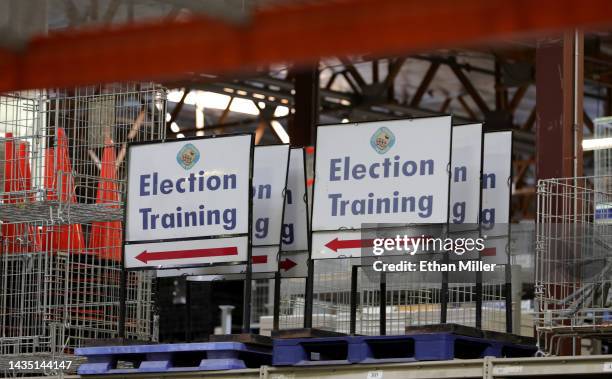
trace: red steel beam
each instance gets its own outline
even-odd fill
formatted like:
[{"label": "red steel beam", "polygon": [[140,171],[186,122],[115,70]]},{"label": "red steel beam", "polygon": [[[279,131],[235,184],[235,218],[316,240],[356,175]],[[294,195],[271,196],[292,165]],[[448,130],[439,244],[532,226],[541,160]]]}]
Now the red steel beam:
[{"label": "red steel beam", "polygon": [[612,20],[612,2],[608,0],[436,0],[336,0],[334,1],[280,5],[256,11],[246,25],[230,25],[220,21],[197,17],[186,20],[161,21],[56,32],[46,37],[35,38],[20,52],[0,52],[0,91],[30,88],[60,87],[121,80],[160,80],[176,78],[188,72],[218,73],[244,71],[275,62],[310,63],[323,56],[341,56],[353,54],[399,54],[419,50],[479,43],[524,33],[545,32],[577,26],[610,24]]},{"label": "red steel beam", "polygon": [[[575,35],[571,32],[564,32],[554,38],[539,41],[536,51],[536,142],[536,171],[537,179],[559,178],[575,176],[582,176],[583,168],[581,142],[582,138],[583,112],[583,69],[582,65],[583,49],[583,38],[582,33],[578,40],[578,51],[580,56],[578,60],[578,67],[575,66]],[[578,138],[574,142],[574,125],[580,126],[577,130]],[[552,212],[570,212],[560,207]],[[574,102],[574,91],[577,95]],[[574,117],[578,121],[574,124]]]}]

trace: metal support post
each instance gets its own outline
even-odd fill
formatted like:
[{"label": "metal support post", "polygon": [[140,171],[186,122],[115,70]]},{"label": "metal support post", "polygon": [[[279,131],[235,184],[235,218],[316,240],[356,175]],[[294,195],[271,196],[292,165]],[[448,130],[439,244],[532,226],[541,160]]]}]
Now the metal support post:
[{"label": "metal support post", "polygon": [[356,320],[357,310],[358,294],[357,290],[358,280],[359,266],[355,265],[353,267],[352,265],[351,276],[350,303],[350,335],[356,335]]},{"label": "metal support post", "polygon": [[252,282],[252,276],[251,255],[249,252],[248,256],[247,271],[245,277],[244,284],[243,307],[243,323],[242,332],[245,333],[250,333],[251,313],[251,304]]},{"label": "metal support post", "polygon": [[386,294],[387,290],[386,281],[386,272],[381,270],[380,281],[380,296],[379,319],[379,335],[386,335],[386,313],[387,299]]},{"label": "metal support post", "polygon": [[477,271],[476,274],[475,295],[476,299],[475,306],[476,307],[475,314],[475,327],[481,330],[482,326],[482,312],[483,300],[482,302],[483,294],[483,278],[482,271]]},{"label": "metal support post", "polygon": [[521,335],[521,311],[522,289],[521,270],[521,266],[515,264],[511,266],[511,281],[512,279],[511,288],[513,309],[513,313],[512,317],[513,321],[513,333]]},{"label": "metal support post", "polygon": [[305,282],[305,295],[304,318],[304,328],[312,328],[313,304],[314,298],[314,260],[308,258],[307,265],[307,276]]},{"label": "metal support post", "polygon": [[280,271],[276,271],[274,275],[274,286],[273,309],[273,330],[276,331],[279,329],[280,309],[281,285],[281,276]]},{"label": "metal support post", "polygon": [[127,272],[124,266],[122,268],[120,276],[119,307],[119,313],[118,332],[119,338],[126,338],[126,320],[127,306],[126,302],[127,298]]},{"label": "metal support post", "polygon": [[[449,296],[449,277],[448,272],[442,272],[442,278],[440,294],[440,304],[441,302],[440,311],[440,323],[447,323],[447,316]],[[443,253],[443,263],[448,265],[449,261],[449,257],[447,253]]]}]

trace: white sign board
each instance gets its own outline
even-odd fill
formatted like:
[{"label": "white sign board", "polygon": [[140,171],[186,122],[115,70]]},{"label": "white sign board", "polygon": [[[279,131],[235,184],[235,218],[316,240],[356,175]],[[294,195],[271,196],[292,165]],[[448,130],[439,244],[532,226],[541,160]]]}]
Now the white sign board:
[{"label": "white sign board", "polygon": [[280,245],[283,214],[289,159],[289,145],[272,145],[255,147],[253,169],[253,211],[252,246],[263,246]]},{"label": "white sign board", "polygon": [[293,251],[289,252],[281,252],[279,260],[279,269],[281,273],[281,278],[303,278],[307,277],[308,273],[308,263],[309,255],[308,251]]},{"label": "white sign board", "polygon": [[125,265],[129,268],[147,268],[168,267],[209,264],[232,262],[246,261],[248,254],[248,236],[231,238],[218,238],[191,240],[171,241],[133,244],[125,245]]},{"label": "white sign board", "polygon": [[252,252],[252,273],[269,273],[278,271],[278,257],[279,251],[277,246],[267,246],[263,247],[253,247]]},{"label": "white sign board", "polygon": [[[481,221],[483,232],[490,231],[489,234],[499,234],[499,232],[507,233],[505,229],[510,220],[511,172],[512,136],[512,131],[503,131],[501,132],[492,132],[484,134],[483,173],[482,183],[483,187],[482,195],[483,197],[482,206]],[[502,229],[491,230],[497,224],[501,224]]]},{"label": "white sign board", "polygon": [[252,138],[251,134],[238,136],[189,140],[180,140],[156,144],[131,145],[129,152],[129,168],[126,237],[126,241],[141,241],[197,237],[248,233],[250,168],[250,161]]},{"label": "white sign board", "polygon": [[362,223],[447,223],[449,181],[448,168],[450,163],[451,143],[451,116],[430,118],[321,126],[317,130],[315,182],[313,200],[313,231],[336,230],[346,228],[359,229]]},{"label": "white sign board", "polygon": [[304,251],[308,250],[308,207],[306,185],[305,153],[303,148],[292,148],[290,152],[289,170],[285,200],[285,206],[283,227],[281,251]]},{"label": "white sign board", "polygon": [[453,224],[477,224],[479,219],[478,215],[480,208],[480,181],[482,154],[482,123],[462,125],[453,127],[452,146],[451,189],[451,201],[450,218],[449,222]]},{"label": "white sign board", "polygon": [[[247,237],[249,232],[252,135],[241,135],[224,137],[182,140],[151,144],[136,144],[129,147],[125,250],[126,269],[148,266],[157,267],[184,265],[205,264],[232,261],[246,261],[246,255],[242,254],[223,256],[205,255],[208,253],[175,253],[180,251],[199,250],[234,244],[234,237]],[[165,256],[176,257],[183,254],[182,258],[169,258],[165,260],[138,259],[144,248],[156,252],[166,252]],[[175,241],[186,238],[202,238],[197,241]],[[225,236],[214,241],[203,237],[214,237]],[[170,239],[174,241],[159,242]]]}]

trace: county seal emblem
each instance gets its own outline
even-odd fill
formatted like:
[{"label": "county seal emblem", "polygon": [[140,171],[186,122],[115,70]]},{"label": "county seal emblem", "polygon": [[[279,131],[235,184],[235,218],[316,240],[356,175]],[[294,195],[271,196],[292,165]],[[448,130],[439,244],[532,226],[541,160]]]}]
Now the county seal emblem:
[{"label": "county seal emblem", "polygon": [[186,170],[190,169],[199,161],[200,157],[200,153],[198,149],[192,144],[188,143],[181,148],[177,154],[177,160],[178,164]]},{"label": "county seal emblem", "polygon": [[380,154],[384,154],[388,151],[394,146],[395,142],[395,137],[393,133],[389,129],[385,127],[381,127],[373,134],[371,138],[370,143],[373,149]]}]

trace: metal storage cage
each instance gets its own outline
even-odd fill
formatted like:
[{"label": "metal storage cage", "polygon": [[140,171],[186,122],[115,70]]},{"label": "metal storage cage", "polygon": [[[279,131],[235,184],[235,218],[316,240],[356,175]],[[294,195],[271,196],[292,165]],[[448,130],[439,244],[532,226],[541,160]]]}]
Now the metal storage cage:
[{"label": "metal storage cage", "polygon": [[[440,293],[441,285],[433,280],[429,283],[419,283],[407,273],[386,273],[386,334],[404,334],[406,327],[427,325],[440,323],[441,307]],[[344,333],[350,333],[350,305],[351,265],[360,265],[361,261],[357,258],[346,258],[315,261],[313,317],[313,326],[320,329]],[[377,335],[380,330],[380,276],[370,269],[361,268],[358,275],[357,296],[356,333],[366,335]],[[505,299],[503,295],[504,281],[499,279],[499,274],[488,273],[484,278],[482,301],[482,329],[504,332],[506,327],[505,318]],[[475,327],[475,316],[476,312],[474,283],[450,283],[447,322]],[[281,306],[279,325],[281,329],[299,328],[303,326],[304,281],[284,279],[282,283]],[[271,316],[266,326],[271,329]]]},{"label": "metal storage cage", "polygon": [[[0,215],[2,240],[0,258],[0,368],[13,356],[47,357],[69,354],[89,339],[118,337],[123,205],[123,195],[126,189],[126,142],[161,139],[165,137],[166,91],[152,84],[114,84],[58,91],[32,92],[0,96]],[[150,340],[152,327],[152,275],[146,272],[129,273],[127,283],[127,311],[126,334],[128,338]]]},{"label": "metal storage cage", "polygon": [[[607,148],[605,149],[596,149],[593,151],[594,155],[594,176],[598,177],[612,174],[612,149]],[[593,142],[604,141],[612,137],[612,117],[602,117],[593,120],[594,126],[594,132],[593,130],[594,137]],[[604,185],[604,188],[596,188],[596,190],[605,190],[606,186],[609,186],[609,183],[597,182],[596,185]]]},{"label": "metal storage cage", "polygon": [[611,218],[612,192],[610,186],[612,176],[598,176],[541,180],[538,184],[538,202],[536,252],[536,284],[537,316],[536,325],[541,349],[546,353],[558,353],[561,339],[571,338],[576,345],[577,337],[596,338],[612,334],[612,228]]}]

